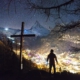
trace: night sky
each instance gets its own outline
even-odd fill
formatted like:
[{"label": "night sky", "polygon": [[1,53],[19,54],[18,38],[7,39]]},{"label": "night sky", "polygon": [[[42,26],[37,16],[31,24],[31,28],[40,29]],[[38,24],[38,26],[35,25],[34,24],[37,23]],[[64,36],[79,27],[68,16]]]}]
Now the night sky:
[{"label": "night sky", "polygon": [[[21,2],[17,2],[20,1],[20,0],[15,0],[16,1],[17,1],[14,6],[14,1],[14,0],[11,2],[8,9],[8,1],[11,1],[9,0],[0,0],[0,27],[4,27],[13,28],[20,29],[21,27],[21,22],[25,22],[25,28],[29,29],[30,28],[34,25],[37,20],[42,26],[43,26],[47,28],[51,27],[52,29],[54,27],[57,22],[58,24],[58,21],[62,23],[60,19],[55,19],[54,16],[50,16],[47,21],[47,15],[44,14],[44,12],[39,12],[39,10],[35,12],[34,10],[27,9],[25,9],[29,6],[25,4],[25,0],[21,0],[22,2],[20,3]],[[67,23],[73,20],[74,21],[78,20],[78,17],[74,16],[75,15],[70,15],[64,16],[60,15],[62,16],[62,21],[66,23]],[[31,1],[36,2],[36,4],[40,3],[37,1],[39,0],[33,0]],[[43,5],[45,2],[45,7],[47,4],[48,3],[44,0],[44,1]],[[54,1],[52,0],[46,0],[49,2],[50,1]],[[15,12],[15,8],[16,6],[16,10]],[[50,4],[47,5],[50,6]]]}]

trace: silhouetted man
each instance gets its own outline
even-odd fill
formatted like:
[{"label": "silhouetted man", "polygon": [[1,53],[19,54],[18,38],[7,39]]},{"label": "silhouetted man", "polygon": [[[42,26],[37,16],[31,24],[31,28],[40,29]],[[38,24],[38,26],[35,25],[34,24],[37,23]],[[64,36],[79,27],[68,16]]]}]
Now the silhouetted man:
[{"label": "silhouetted man", "polygon": [[54,70],[54,75],[56,72],[55,61],[56,61],[58,65],[58,63],[57,58],[55,54],[54,55],[54,51],[55,50],[51,49],[50,53],[47,58],[47,62],[49,59],[49,72],[51,75],[51,70],[53,66]]}]

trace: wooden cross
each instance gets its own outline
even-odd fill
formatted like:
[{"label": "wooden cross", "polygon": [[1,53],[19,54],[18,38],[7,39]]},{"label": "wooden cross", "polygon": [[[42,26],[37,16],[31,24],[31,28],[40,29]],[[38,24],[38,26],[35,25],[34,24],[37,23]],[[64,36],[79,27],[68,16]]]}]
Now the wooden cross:
[{"label": "wooden cross", "polygon": [[24,22],[22,22],[21,33],[21,35],[11,35],[11,37],[20,37],[20,69],[22,70],[23,69],[22,56],[22,51],[23,41],[23,37],[34,37],[36,35],[34,34],[29,34],[25,35],[23,34],[24,32]]}]

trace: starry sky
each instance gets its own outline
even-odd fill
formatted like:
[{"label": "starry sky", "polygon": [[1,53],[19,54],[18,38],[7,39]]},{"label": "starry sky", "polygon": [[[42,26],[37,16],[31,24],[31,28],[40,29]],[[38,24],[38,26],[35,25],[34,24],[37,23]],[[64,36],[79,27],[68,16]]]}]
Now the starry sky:
[{"label": "starry sky", "polygon": [[[23,0],[22,1],[21,3],[19,2],[14,3],[14,0],[13,0],[12,1],[10,4],[11,5],[7,5],[9,4],[7,3],[11,0],[4,0],[0,0],[0,27],[4,27],[13,28],[20,29],[21,27],[21,22],[25,22],[25,28],[28,29],[32,27],[35,23],[37,21],[43,26],[47,28],[51,27],[52,29],[54,27],[57,22],[58,24],[58,21],[62,23],[60,19],[56,20],[55,20],[54,16],[52,17],[51,15],[47,20],[47,16],[42,12],[39,12],[39,10],[35,11],[35,10],[26,9],[27,6],[26,5],[24,1],[26,0],[23,1]],[[63,16],[62,19],[63,22],[67,23],[73,20],[78,20],[78,17],[76,17],[73,15],[66,15],[68,16]],[[33,0],[31,1],[36,2],[37,5],[38,1],[39,0]],[[21,1],[19,0],[15,0],[16,1]],[[48,0],[46,0],[48,1],[50,1]],[[8,7],[8,6],[9,6],[9,9]],[[16,10],[15,8],[16,6]],[[50,0],[51,1],[53,0]]]}]

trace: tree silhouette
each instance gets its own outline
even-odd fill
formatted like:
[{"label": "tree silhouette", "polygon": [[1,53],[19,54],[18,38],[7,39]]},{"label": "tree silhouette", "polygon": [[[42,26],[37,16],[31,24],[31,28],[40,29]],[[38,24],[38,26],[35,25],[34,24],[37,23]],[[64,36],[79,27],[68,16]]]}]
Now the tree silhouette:
[{"label": "tree silhouette", "polygon": [[23,0],[25,1],[21,0],[9,0],[5,3],[6,4],[2,6],[5,7],[5,5],[7,5],[7,9],[9,12],[9,10],[12,4],[13,6],[14,4],[14,8],[15,12],[17,12],[16,7],[17,9],[17,4],[20,4],[21,6],[25,5],[24,9],[27,11],[28,10],[36,12],[36,11],[40,12],[44,14],[48,17],[51,16],[55,17],[56,15],[56,18],[61,18],[61,15],[69,15],[67,14],[75,15],[79,16],[80,14],[80,3],[79,5],[80,1],[80,0]]}]

